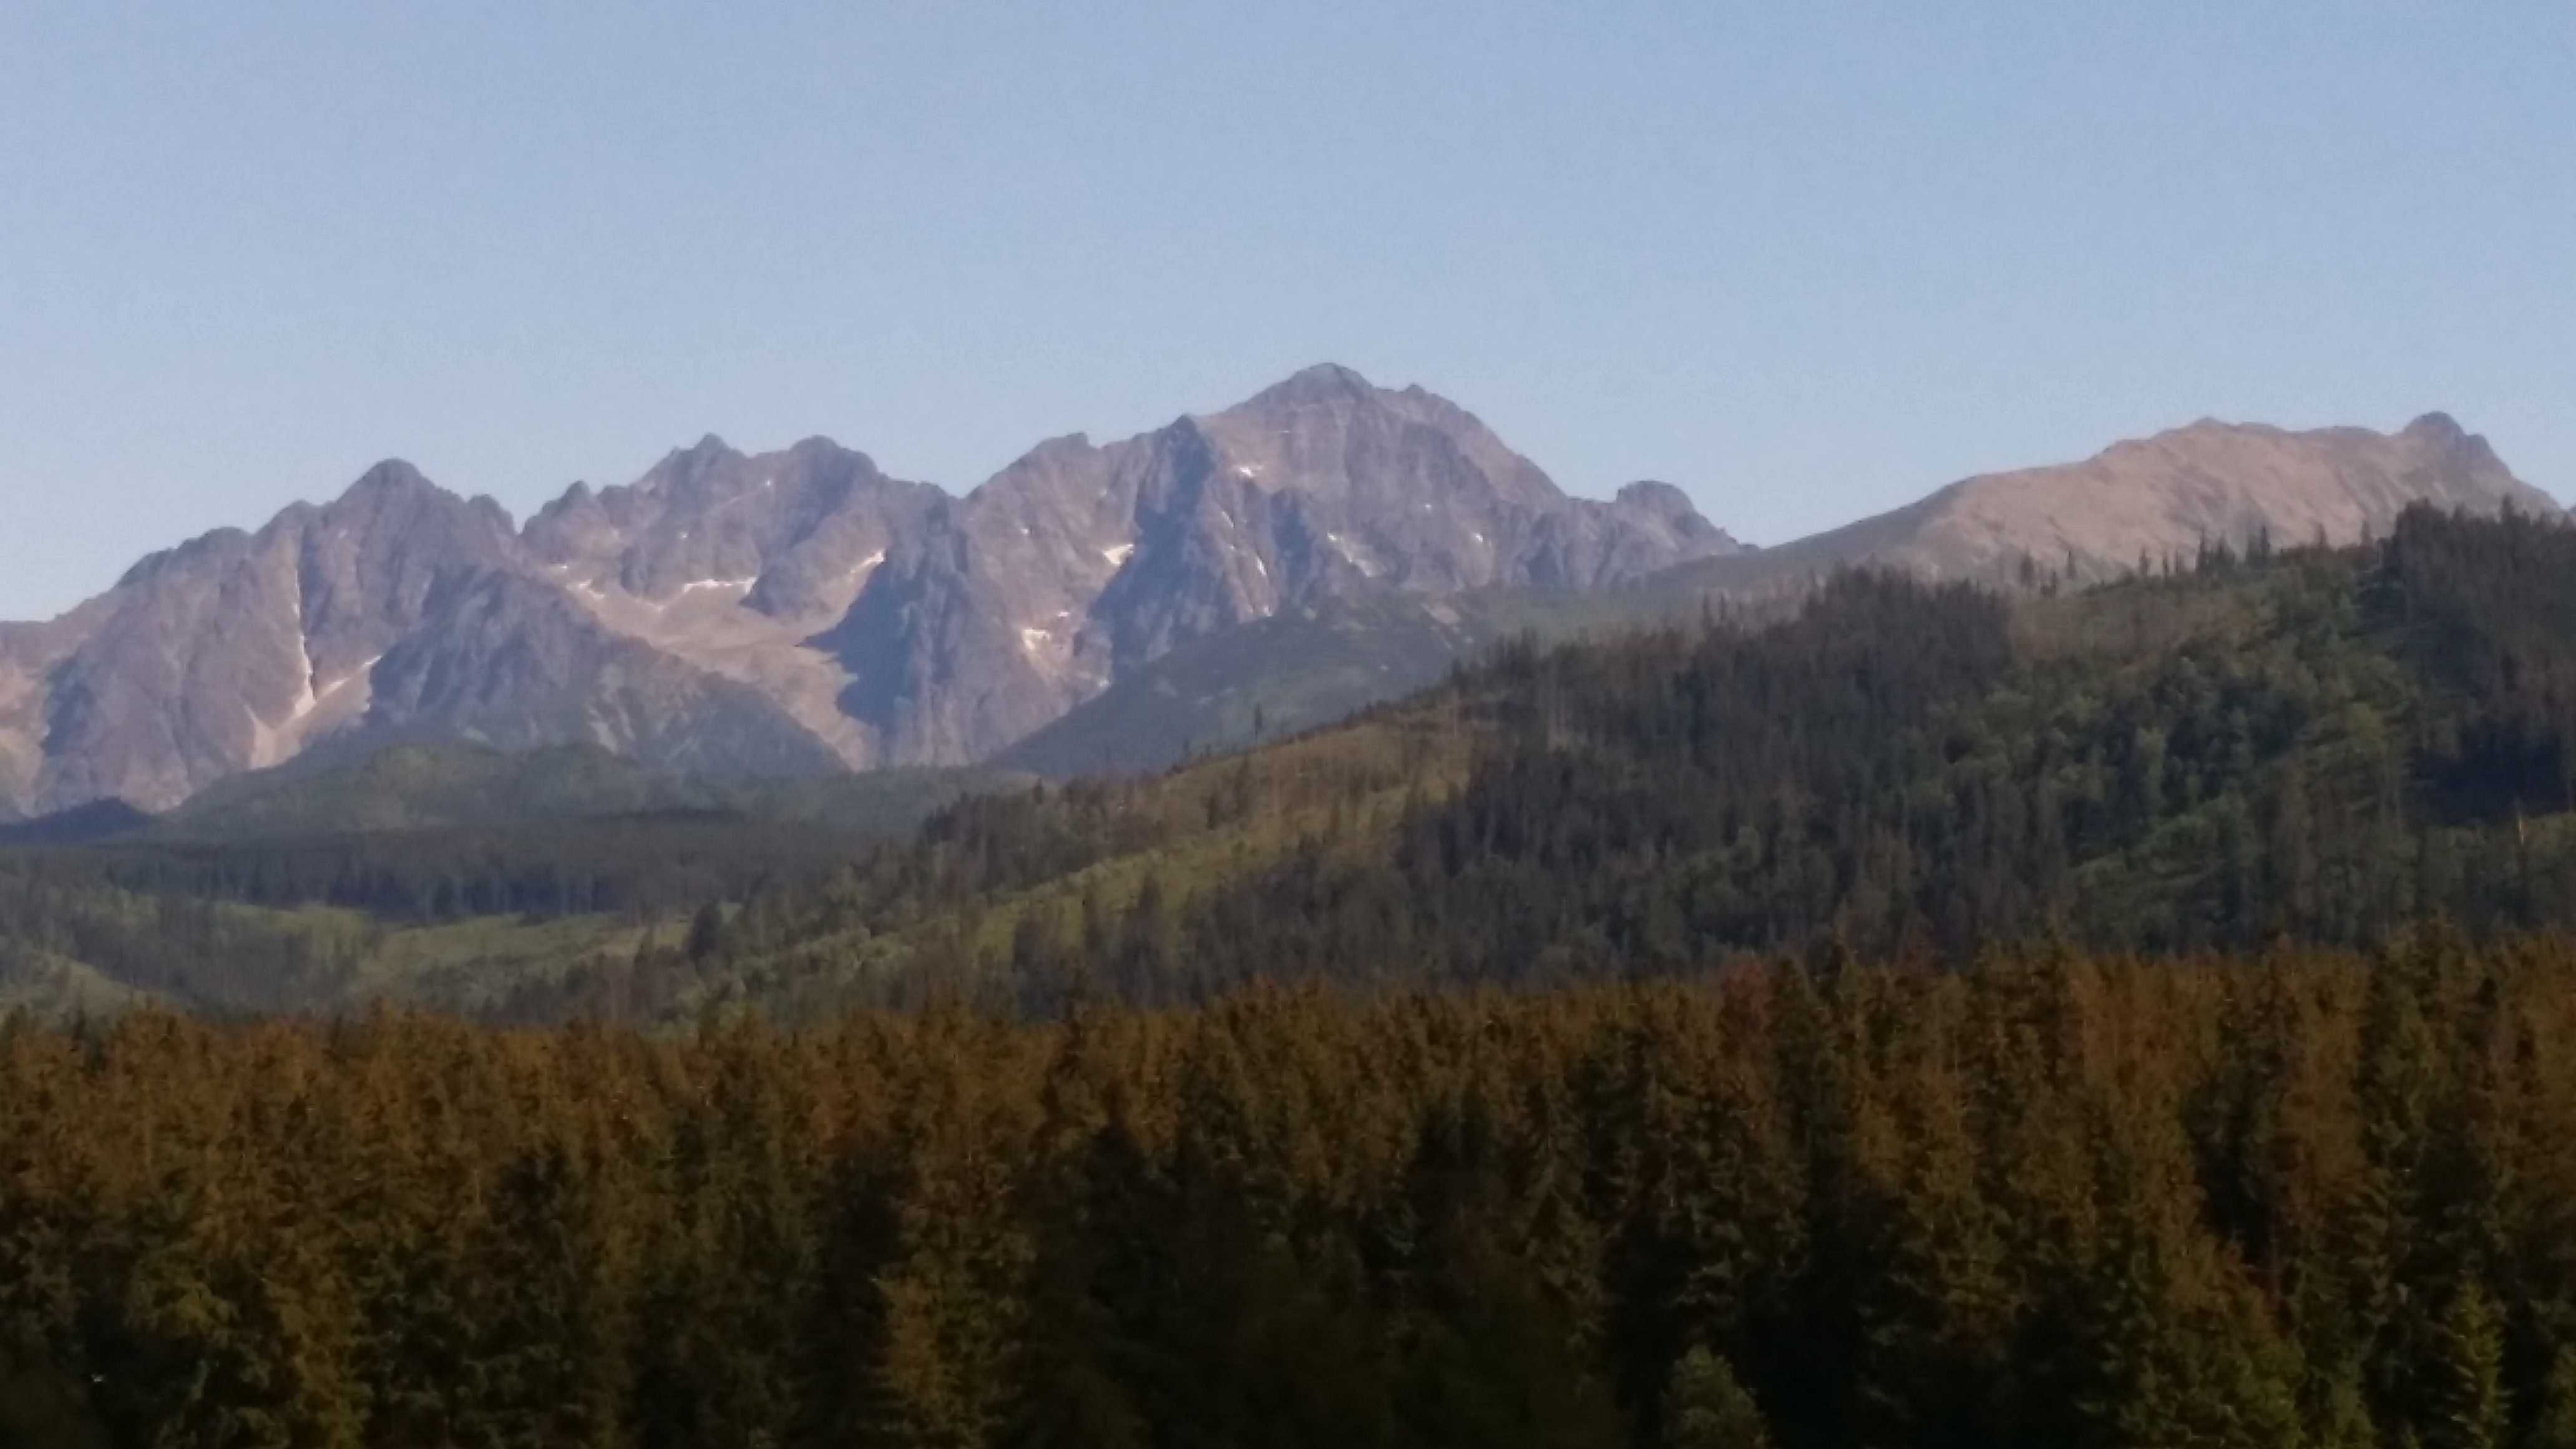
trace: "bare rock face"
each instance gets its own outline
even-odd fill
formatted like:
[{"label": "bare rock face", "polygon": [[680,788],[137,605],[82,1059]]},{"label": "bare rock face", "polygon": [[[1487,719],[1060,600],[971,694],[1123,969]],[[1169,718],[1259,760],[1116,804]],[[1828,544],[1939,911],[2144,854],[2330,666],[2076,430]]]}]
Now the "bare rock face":
[{"label": "bare rock face", "polygon": [[1603,502],[1572,499],[1465,410],[1420,389],[1381,390],[1346,368],[1311,368],[1235,407],[1101,447],[1078,435],[1047,441],[938,515],[918,539],[896,550],[840,623],[816,638],[852,676],[840,706],[880,741],[880,760],[938,764],[982,758],[1041,727],[1172,649],[1319,599],[1391,588],[1433,595],[1508,584],[1592,588],[1738,547],[1670,489]]},{"label": "bare rock face", "polygon": [[[488,499],[464,500],[429,483],[405,463],[374,467],[334,503],[289,507],[255,535],[224,529],[141,562],[111,591],[50,625],[8,625],[0,640],[0,785],[22,814],[111,797],[165,809],[226,774],[278,764],[323,738],[428,734],[521,743],[595,739],[674,764],[708,753],[697,735],[759,742],[743,754],[746,767],[820,768],[832,755],[757,694],[728,695],[687,663],[632,644],[584,615],[534,565],[506,513]],[[662,713],[650,729],[634,723],[645,703]]]},{"label": "bare rock face", "polygon": [[379,465],[332,503],[290,507],[255,533],[224,529],[144,560],[107,592],[49,623],[0,625],[0,815],[45,813],[109,797],[163,809],[228,774],[277,764],[315,746],[448,737],[514,747],[588,741],[656,766],[716,774],[795,774],[840,767],[963,763],[991,757],[1179,651],[1258,646],[1268,621],[1393,618],[1404,626],[1342,629],[1320,657],[1361,679],[1378,640],[1427,637],[1415,616],[1482,589],[1596,590],[1647,578],[1704,589],[1778,586],[1840,564],[1873,561],[1941,576],[2008,578],[2027,561],[2092,577],[2222,540],[2346,541],[2388,526],[2406,504],[2555,510],[2450,419],[2432,414],[2394,435],[2198,423],[2070,465],[1966,479],[1910,507],[1775,551],[1745,551],[1666,483],[1633,483],[1608,501],[1571,498],[1470,413],[1421,389],[1383,390],[1343,367],[1321,366],[1233,406],[1103,446],[1078,435],[1045,441],[964,497],[886,475],[867,456],[819,438],[755,456],[705,438],[620,488],[573,487],[520,529],[491,500],[457,498],[398,462]]},{"label": "bare rock face", "polygon": [[1102,447],[1076,436],[1045,443],[963,498],[885,475],[868,457],[820,438],[749,456],[712,437],[672,453],[630,486],[571,489],[520,529],[489,499],[460,500],[398,462],[379,465],[330,505],[291,507],[255,534],[223,530],[143,561],[110,592],[49,624],[0,625],[0,814],[47,812],[101,797],[166,808],[227,774],[277,764],[326,739],[339,748],[395,738],[460,738],[513,746],[589,741],[659,766],[728,774],[976,760],[1032,732],[1172,649],[1321,598],[1393,588],[1428,595],[1509,583],[1588,589],[1736,547],[1671,489],[1642,484],[1609,503],[1571,499],[1464,410],[1417,388],[1391,392],[1329,365],[1303,372],[1237,407]]},{"label": "bare rock face", "polygon": [[890,479],[865,455],[816,437],[777,453],[745,456],[711,436],[671,454],[634,484],[595,492],[579,484],[530,520],[523,539],[536,566],[599,626],[739,685],[766,699],[840,765],[865,766],[884,758],[881,740],[842,712],[839,699],[851,680],[833,656],[804,642],[841,619],[891,553],[922,534],[949,501],[935,486]]},{"label": "bare rock face", "polygon": [[15,626],[19,732],[19,804],[41,810],[113,795],[151,808],[172,804],[225,773],[279,763],[315,734],[346,724],[366,710],[370,672],[381,654],[419,625],[428,599],[443,580],[511,565],[518,551],[509,517],[487,499],[467,502],[430,485],[405,464],[375,467],[331,505],[291,507],[254,535],[225,529],[142,561],[108,594],[48,626]]},{"label": "bare rock face", "polygon": [[2202,540],[2241,548],[2262,535],[2279,544],[2348,543],[2388,530],[2405,508],[2418,502],[2491,514],[2509,505],[2533,512],[2559,512],[2550,497],[2516,479],[2486,444],[2437,412],[2390,436],[2352,427],[2301,432],[2209,421],[2110,448],[2083,463],[1972,478],[1930,499],[1924,527],[1903,554],[1941,572],[1972,575],[1992,571],[2024,553],[2048,565],[2072,558],[2080,571],[2100,572],[2134,567],[2142,555],[2155,559],[2194,551]]},{"label": "bare rock face", "polygon": [[1511,582],[1588,587],[1734,547],[1672,496],[1607,504],[1570,499],[1469,414],[1425,392],[1379,390],[1344,368],[1309,370],[1235,408],[1104,446],[1077,435],[1044,442],[963,499],[887,479],[863,457],[815,439],[783,454],[746,458],[712,439],[672,456],[630,489],[569,493],[530,524],[527,545],[604,623],[768,693],[851,766],[978,760],[1038,728],[1170,648],[1335,592],[1393,586],[1432,593]]},{"label": "bare rock face", "polygon": [[722,776],[814,774],[831,770],[839,763],[824,744],[760,691],[607,629],[550,583],[505,571],[457,579],[432,599],[422,626],[373,667],[369,729],[411,738],[466,739],[514,750],[585,741],[663,769]]},{"label": "bare rock face", "polygon": [[2467,433],[2446,415],[2433,412],[2391,435],[2349,426],[2305,431],[2206,420],[2140,440],[2120,442],[2081,462],[1970,477],[1900,509],[1761,553],[1679,569],[1658,587],[1750,592],[1795,587],[1832,569],[1859,564],[1899,568],[1926,576],[2010,584],[2028,567],[2089,582],[2193,557],[2204,544],[2242,550],[2261,538],[2283,547],[2316,543],[2344,545],[2387,532],[2407,507],[2418,504],[2491,515],[2508,508],[2546,517],[2564,512],[2549,495],[2517,479],[2482,438]]}]

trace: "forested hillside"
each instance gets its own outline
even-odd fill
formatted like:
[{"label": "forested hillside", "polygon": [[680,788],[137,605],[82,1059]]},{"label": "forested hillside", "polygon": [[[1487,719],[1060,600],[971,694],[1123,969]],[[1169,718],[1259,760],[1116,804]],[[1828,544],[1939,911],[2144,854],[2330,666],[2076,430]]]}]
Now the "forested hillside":
[{"label": "forested hillside", "polygon": [[2364,549],[2223,552],[2096,589],[2058,593],[2036,572],[2024,598],[1861,573],[1835,579],[1791,622],[1751,628],[1723,617],[1579,646],[1518,646],[1423,698],[1321,734],[1153,779],[966,803],[934,820],[919,842],[872,855],[817,892],[735,917],[682,1003],[745,999],[800,1011],[949,990],[1040,1008],[1086,989],[1143,1001],[1190,1000],[1260,977],[1533,985],[1695,969],[1734,954],[1838,941],[1859,954],[1956,964],[1987,942],[2056,936],[2092,949],[2168,952],[2289,940],[2357,945],[2434,915],[2478,933],[2576,922],[2576,532],[2557,522],[2464,519],[2418,510]]},{"label": "forested hillside", "polygon": [[[530,757],[434,756],[429,776],[470,790],[401,789],[419,770],[392,757],[243,794],[116,840],[0,852],[0,962],[21,998],[63,1006],[139,991],[197,1008],[338,1010],[377,997],[536,1023],[577,1016],[670,1023],[749,1006],[793,1021],[941,998],[1046,1014],[1083,995],[1142,1003],[1192,1002],[1259,978],[1535,986],[1679,971],[1830,940],[1861,956],[1956,966],[1986,943],[2056,938],[2089,950],[2166,953],[2291,941],[2358,946],[2437,915],[2473,934],[2576,924],[2576,532],[2557,522],[2456,518],[2418,509],[2387,538],[2354,550],[2220,551],[2095,589],[2061,589],[2034,567],[2014,596],[1862,572],[1829,580],[1794,618],[1740,616],[1713,599],[1692,620],[1565,645],[1522,640],[1416,698],[1338,725],[1165,773],[1028,789],[1005,779],[864,777],[701,808],[595,761],[551,786]],[[855,828],[864,816],[929,819],[914,836],[871,844]],[[296,823],[380,817],[457,823],[314,833]],[[597,796],[649,813],[584,815],[571,805]]]},{"label": "forested hillside", "polygon": [[[2417,513],[2366,549],[2226,554],[2082,592],[2033,574],[2019,597],[1851,574],[1784,623],[1728,615],[1570,647],[1524,642],[1404,705],[1167,775],[963,797],[905,839],[773,869],[792,836],[733,818],[583,819],[484,837],[504,862],[589,866],[635,899],[338,894],[340,877],[290,840],[27,847],[0,858],[8,980],[71,1022],[0,1024],[0,1443],[134,1445],[1641,1446],[2563,1446],[2576,1435],[2576,993],[2576,531]],[[484,880],[414,834],[348,837],[402,881]],[[544,1029],[348,1008],[390,998]],[[206,1022],[154,1002],[282,1018]]]},{"label": "forested hillside", "polygon": [[1025,1026],[950,1011],[849,1017],[791,1036],[748,1021],[669,1040],[589,1027],[519,1034],[406,1017],[224,1027],[148,1013],[86,1035],[0,1030],[0,1442],[35,1445],[1018,1446],[1783,1446],[2561,1446],[2576,1440],[2576,959],[2565,938],[2485,946],[2436,930],[2375,956],[2305,949],[2160,961],[1992,951],[1961,973],[1816,960],[1666,983],[1353,997],[1267,988],[1188,1012],[1079,1011]]},{"label": "forested hillside", "polygon": [[202,1011],[332,1011],[384,999],[480,1015],[605,953],[628,962],[662,935],[685,948],[692,924],[753,896],[807,885],[876,843],[909,837],[924,818],[968,793],[1023,788],[1026,778],[988,770],[888,770],[782,785],[661,775],[587,746],[512,753],[471,746],[399,746],[345,763],[303,760],[283,770],[233,778],[182,810],[160,817],[92,806],[0,838],[0,1005],[25,1004],[51,1015],[112,1010],[146,999]]}]

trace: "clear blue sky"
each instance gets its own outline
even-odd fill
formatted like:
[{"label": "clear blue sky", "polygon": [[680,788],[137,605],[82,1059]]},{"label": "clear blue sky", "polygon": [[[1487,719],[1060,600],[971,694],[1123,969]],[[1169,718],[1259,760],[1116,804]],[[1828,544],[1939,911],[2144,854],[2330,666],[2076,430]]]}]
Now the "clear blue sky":
[{"label": "clear blue sky", "polygon": [[2543,487],[2576,490],[2576,6],[2565,0],[2134,5],[1442,4],[376,4],[0,3],[0,618],[47,614],[99,588],[143,550],[339,488],[388,454],[523,512],[576,477],[616,483],[707,430],[752,447],[828,432],[897,473],[966,488],[1046,434],[1120,435],[1228,401],[1318,359],[1449,393],[1579,493],[1662,476],[1744,537],[1779,542],[1987,468],[2058,459],[2202,415],[2386,427],[2446,407]]}]

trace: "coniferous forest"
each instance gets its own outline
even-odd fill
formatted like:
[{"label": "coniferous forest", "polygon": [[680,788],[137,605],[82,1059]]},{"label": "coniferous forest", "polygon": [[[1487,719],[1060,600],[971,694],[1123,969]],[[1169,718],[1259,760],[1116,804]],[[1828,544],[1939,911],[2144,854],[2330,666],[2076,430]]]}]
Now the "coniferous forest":
[{"label": "coniferous forest", "polygon": [[[1588,643],[1514,646],[1442,691],[1345,728],[1162,778],[966,800],[932,820],[921,837],[727,915],[673,991],[634,993],[683,1014],[739,1002],[799,1018],[968,990],[995,1009],[1046,1011],[1088,990],[1136,1002],[1197,1002],[1257,979],[1546,986],[1702,969],[1714,961],[1838,941],[1862,956],[1959,967],[1988,944],[2055,936],[2092,951],[2252,950],[2277,940],[2364,947],[2418,920],[2447,919],[2476,935],[2576,925],[2576,530],[2555,522],[2453,518],[2417,510],[2386,540],[2355,550],[2211,551],[2100,589],[2019,599],[1871,574],[1831,579],[1794,619],[1757,626],[1721,617]],[[536,996],[538,1018],[580,1008]]]},{"label": "coniferous forest", "polygon": [[2576,945],[2424,931],[2389,949],[2142,960],[2033,949],[1950,971],[1813,960],[1656,983],[1372,996],[1264,987],[1185,1012],[1079,1007],[1053,1023],[1012,1024],[958,1010],[856,1015],[792,1034],[746,1020],[671,1039],[593,1027],[506,1032],[411,1016],[216,1026],[151,1012],[81,1033],[16,1026],[0,1039],[0,1338],[15,1442],[75,1445],[2565,1445],[2576,1422]]},{"label": "coniferous forest", "polygon": [[27,846],[0,852],[0,980],[77,980],[104,992],[0,1026],[0,1445],[407,1446],[671,1445],[2576,1446],[2576,531],[2417,513],[2361,549],[2214,550],[2083,591],[2031,572],[2015,597],[1862,574],[1826,581],[1792,617],[1707,616],[1589,642],[1520,642],[1429,693],[1336,727],[1168,773],[970,796],[895,843],[845,842],[719,814],[391,836]]}]

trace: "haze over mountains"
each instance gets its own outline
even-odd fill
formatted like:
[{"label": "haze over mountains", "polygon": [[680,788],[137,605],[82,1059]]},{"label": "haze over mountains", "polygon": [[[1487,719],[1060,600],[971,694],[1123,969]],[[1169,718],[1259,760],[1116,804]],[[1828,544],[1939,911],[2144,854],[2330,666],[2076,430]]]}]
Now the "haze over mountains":
[{"label": "haze over mountains", "polygon": [[2557,514],[2562,508],[2547,493],[2517,479],[2484,439],[2435,411],[2390,436],[2354,426],[2298,431],[2206,419],[2147,438],[2120,442],[2081,462],[1976,476],[1954,483],[1911,505],[1774,549],[1731,566],[1708,566],[1679,576],[1699,586],[1744,588],[1866,562],[1932,577],[2010,582],[2025,562],[2084,582],[2112,577],[2209,543],[2240,547],[2263,536],[2280,545],[2342,544],[2385,532],[2410,503],[2490,515],[2507,506],[2528,514]]},{"label": "haze over mountains", "polygon": [[576,486],[520,527],[491,499],[457,497],[398,461],[378,465],[330,504],[292,506],[256,532],[221,530],[144,560],[108,591],[49,623],[0,625],[0,814],[36,815],[111,797],[162,810],[229,776],[325,750],[356,755],[398,740],[466,739],[509,749],[588,741],[660,770],[753,777],[996,759],[1041,768],[1152,764],[1232,730],[1274,696],[1273,725],[1305,724],[1419,683],[1461,652],[1568,600],[1633,617],[1719,593],[1783,591],[1851,563],[2008,582],[2026,564],[2096,578],[2216,540],[2351,541],[2418,500],[2477,512],[2557,510],[2477,439],[2437,413],[2389,436],[2350,427],[2302,433],[2208,422],[2111,448],[2084,463],[1967,479],[1907,508],[1775,550],[1746,550],[1664,483],[1633,483],[1609,501],[1573,498],[1455,403],[1321,365],[1227,409],[1103,446],[1077,435],[1047,441],[965,496],[888,476],[867,456],[820,438],[754,456],[707,437],[622,488]]},{"label": "haze over mountains", "polygon": [[1424,392],[1379,390],[1345,369],[1319,366],[1230,409],[1102,447],[1079,436],[1050,440],[964,498],[886,476],[868,457],[821,439],[749,457],[712,438],[670,456],[630,487],[572,490],[518,530],[497,504],[444,492],[403,463],[380,464],[332,504],[289,508],[256,533],[222,530],[145,560],[108,592],[48,624],[0,626],[0,802],[28,814],[111,796],[162,809],[229,774],[276,764],[322,742],[346,749],[403,738],[460,737],[511,748],[587,739],[660,768],[769,776],[891,764],[967,763],[1013,742],[1172,646],[1340,592],[1396,589],[1433,593],[1499,586],[1595,587],[1736,547],[1669,488],[1642,485],[1609,502],[1571,499],[1469,414]]}]

